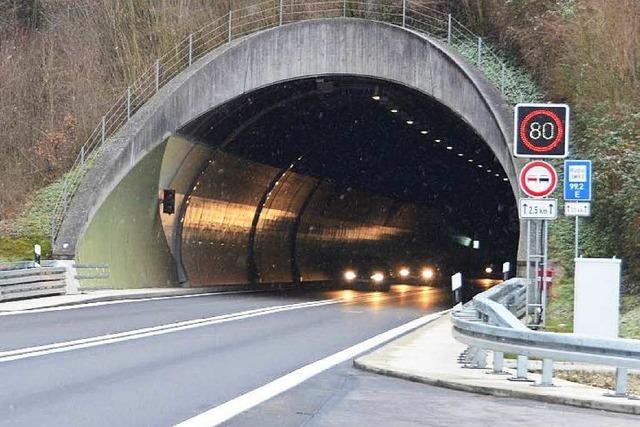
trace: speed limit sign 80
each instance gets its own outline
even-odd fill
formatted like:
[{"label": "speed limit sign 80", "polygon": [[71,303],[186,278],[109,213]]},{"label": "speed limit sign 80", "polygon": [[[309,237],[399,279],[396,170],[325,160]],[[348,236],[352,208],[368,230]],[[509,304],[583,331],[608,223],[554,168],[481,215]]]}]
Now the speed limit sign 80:
[{"label": "speed limit sign 80", "polygon": [[565,158],[568,154],[569,128],[569,106],[565,104],[542,104],[522,103],[516,105],[514,117],[514,153],[516,157],[539,158]]}]

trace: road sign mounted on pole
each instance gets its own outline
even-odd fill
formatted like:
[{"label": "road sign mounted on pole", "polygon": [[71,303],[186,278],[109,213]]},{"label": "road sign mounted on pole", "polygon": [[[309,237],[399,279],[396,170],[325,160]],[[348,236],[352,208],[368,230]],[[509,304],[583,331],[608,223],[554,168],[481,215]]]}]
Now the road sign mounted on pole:
[{"label": "road sign mounted on pole", "polygon": [[551,194],[555,190],[557,183],[557,174],[554,168],[549,163],[542,161],[533,161],[524,166],[520,173],[519,180],[521,188],[529,197],[545,197]]},{"label": "road sign mounted on pole", "polygon": [[565,205],[565,216],[588,217],[591,215],[591,206],[590,202],[566,202]]},{"label": "road sign mounted on pole", "polygon": [[568,156],[569,128],[569,117],[570,113],[569,106],[565,104],[547,104],[521,103],[516,105],[514,113],[514,153],[516,157],[539,158],[564,158]]},{"label": "road sign mounted on pole", "polygon": [[592,201],[592,162],[589,160],[568,160],[564,162],[564,199],[567,201]]},{"label": "road sign mounted on pole", "polygon": [[521,198],[519,202],[520,219],[552,220],[557,219],[557,199],[545,199]]}]

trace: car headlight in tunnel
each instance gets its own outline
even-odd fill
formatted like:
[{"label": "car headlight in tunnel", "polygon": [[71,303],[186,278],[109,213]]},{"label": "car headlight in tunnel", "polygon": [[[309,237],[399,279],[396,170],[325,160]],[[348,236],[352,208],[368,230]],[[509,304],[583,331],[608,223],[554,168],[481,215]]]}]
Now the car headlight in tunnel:
[{"label": "car headlight in tunnel", "polygon": [[401,268],[399,271],[399,275],[404,278],[408,277],[410,273],[410,270],[407,268]]},{"label": "car headlight in tunnel", "polygon": [[384,275],[380,272],[375,272],[371,277],[371,279],[375,282],[382,282],[384,279]]},{"label": "car headlight in tunnel", "polygon": [[351,281],[354,280],[357,276],[356,272],[352,270],[348,270],[344,272],[344,277],[347,281]]},{"label": "car headlight in tunnel", "polygon": [[432,268],[424,268],[421,273],[422,278],[428,280],[433,278],[434,274],[434,272]]},{"label": "car headlight in tunnel", "polygon": [[493,272],[493,268],[491,267],[486,267],[484,271],[486,272],[484,273],[491,274]]}]

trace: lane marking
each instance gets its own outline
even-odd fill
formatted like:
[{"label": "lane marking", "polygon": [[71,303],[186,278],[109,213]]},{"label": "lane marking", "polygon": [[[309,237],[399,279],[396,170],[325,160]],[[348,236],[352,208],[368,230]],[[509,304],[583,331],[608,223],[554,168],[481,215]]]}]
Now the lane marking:
[{"label": "lane marking", "polygon": [[449,309],[439,312],[424,316],[382,333],[341,351],[300,368],[262,386],[222,404],[196,416],[179,423],[174,427],[209,427],[216,426],[231,419],[235,416],[264,402],[296,386],[322,372],[359,355],[430,322],[449,312]]},{"label": "lane marking", "polygon": [[[267,307],[205,318],[184,321],[110,334],[62,342],[4,351],[0,352],[0,363],[71,351],[81,349],[156,336],[201,327],[288,311],[322,306],[343,303],[348,304],[377,299],[381,296],[374,294],[366,294],[360,297],[352,298],[339,298],[276,306]],[[384,295],[385,299],[399,298],[399,295]]]},{"label": "lane marking", "polygon": [[142,298],[132,298],[120,300],[91,302],[58,306],[29,309],[10,311],[0,311],[0,317],[27,314],[51,312],[103,306],[131,303],[155,301],[173,299],[191,298],[200,297],[224,295],[265,292],[270,292],[267,290],[239,290],[237,291],[211,292],[184,295],[166,296]]},{"label": "lane marking", "polygon": [[0,352],[0,363],[50,354],[109,344],[159,335],[226,322],[305,308],[315,307],[345,302],[341,299],[324,300],[278,306],[274,306],[198,319],[178,322],[151,327],[69,341]]}]

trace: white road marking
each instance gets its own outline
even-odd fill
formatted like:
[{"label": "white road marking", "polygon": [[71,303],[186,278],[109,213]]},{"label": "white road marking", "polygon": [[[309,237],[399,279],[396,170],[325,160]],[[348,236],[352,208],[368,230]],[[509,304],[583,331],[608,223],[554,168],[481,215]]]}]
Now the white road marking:
[{"label": "white road marking", "polygon": [[[161,335],[196,328],[282,312],[301,309],[341,303],[346,304],[378,298],[376,294],[367,294],[351,299],[342,298],[330,299],[278,306],[274,306],[198,319],[178,322],[117,333],[37,346],[5,351],[0,352],[0,363],[87,348]],[[397,295],[387,295],[387,299],[400,297]]]},{"label": "white road marking", "polygon": [[450,311],[446,310],[419,318],[380,334],[339,352],[298,369],[256,389],[235,398],[194,417],[179,423],[174,427],[209,427],[216,426],[251,408],[256,406],[298,385],[312,377],[324,371],[361,354],[430,322]]},{"label": "white road marking", "polygon": [[205,318],[166,324],[123,332],[57,343],[0,352],[0,363],[57,353],[138,339],[206,326],[270,314],[312,307],[316,307],[344,302],[342,298],[324,300],[278,306],[274,306]]},{"label": "white road marking", "polygon": [[25,314],[41,313],[79,309],[86,308],[121,304],[164,300],[173,299],[191,298],[208,296],[212,296],[249,293],[268,292],[264,290],[239,290],[237,291],[209,292],[194,294],[156,297],[138,298],[131,298],[119,300],[90,302],[74,304],[40,308],[9,311],[1,311],[0,316],[11,316]]}]

